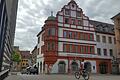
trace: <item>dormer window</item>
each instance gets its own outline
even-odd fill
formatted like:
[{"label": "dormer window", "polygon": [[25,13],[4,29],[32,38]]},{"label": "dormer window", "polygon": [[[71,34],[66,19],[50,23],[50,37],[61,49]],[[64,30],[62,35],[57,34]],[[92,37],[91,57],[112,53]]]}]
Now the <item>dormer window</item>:
[{"label": "dormer window", "polygon": [[70,10],[68,9],[65,10],[65,15],[70,15]]}]

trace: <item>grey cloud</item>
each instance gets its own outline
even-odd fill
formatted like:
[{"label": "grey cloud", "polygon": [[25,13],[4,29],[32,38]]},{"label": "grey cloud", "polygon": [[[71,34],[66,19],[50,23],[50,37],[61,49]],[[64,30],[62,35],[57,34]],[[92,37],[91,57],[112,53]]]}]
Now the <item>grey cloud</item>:
[{"label": "grey cloud", "polygon": [[[63,6],[67,4],[70,0],[19,0],[19,5],[18,9],[17,22],[16,28],[15,41],[15,45],[19,45],[21,49],[28,50],[32,50],[34,46],[35,46],[37,42],[37,38],[36,36],[41,29],[41,27],[44,23],[45,19],[49,16],[51,11],[55,12],[54,13],[55,16],[58,10],[59,12]],[[111,23],[111,22],[110,18],[119,12],[120,12],[120,4],[119,6],[120,0],[75,0],[77,3],[79,7],[83,9],[85,15],[87,15],[90,19],[94,19],[94,20],[107,22]]]}]

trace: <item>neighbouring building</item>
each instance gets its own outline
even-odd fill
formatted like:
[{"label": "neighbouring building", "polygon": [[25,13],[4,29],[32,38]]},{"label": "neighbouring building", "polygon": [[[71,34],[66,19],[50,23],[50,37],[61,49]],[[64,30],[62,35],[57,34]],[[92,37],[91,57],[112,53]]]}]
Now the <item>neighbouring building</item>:
[{"label": "neighbouring building", "polygon": [[30,51],[20,51],[21,55],[21,59],[22,57],[21,62],[21,70],[26,68],[30,66],[31,66],[31,58]]},{"label": "neighbouring building", "polygon": [[116,43],[116,47],[117,51],[115,55],[114,64],[113,66],[115,67],[114,71],[115,69],[115,73],[120,73],[120,13],[118,13],[118,14],[111,18],[113,20],[114,24],[115,33]]},{"label": "neighbouring building", "polygon": [[[14,38],[16,23],[16,18],[17,12],[18,0],[0,0],[0,73],[10,69],[11,67],[11,62],[12,64],[11,59],[11,55],[13,52]],[[1,77],[1,73],[0,75]]]},{"label": "neighbouring building", "polygon": [[91,20],[83,13],[83,11],[77,4],[74,0],[71,0],[67,5],[63,5],[65,6],[61,9],[62,10],[57,12],[56,17],[52,14],[45,20],[45,24],[43,26],[41,31],[37,34],[38,40],[37,49],[35,50],[38,50],[37,60],[37,64],[39,68],[39,73],[73,73],[79,69],[81,68],[81,62],[85,61],[84,62],[84,65],[85,67],[90,69],[92,73],[111,73],[111,60],[116,50],[115,51],[114,36],[115,38],[114,31],[114,26],[110,24],[105,23]]},{"label": "neighbouring building", "polygon": [[[96,21],[90,20],[90,23],[94,25],[95,26],[96,40],[96,44],[97,42],[96,47],[97,51],[97,55],[102,58],[101,61],[98,62],[102,64],[99,65],[99,69],[97,69],[101,72],[99,73],[105,73],[109,71],[108,69],[110,68],[111,69],[112,68],[110,59],[112,59],[113,61],[113,59],[116,55],[116,48],[115,44],[116,44],[115,40],[114,25],[106,23]],[[102,60],[107,59],[104,61]]]},{"label": "neighbouring building", "polygon": [[35,46],[31,53],[31,63],[32,65],[36,64],[38,52],[37,46]]}]

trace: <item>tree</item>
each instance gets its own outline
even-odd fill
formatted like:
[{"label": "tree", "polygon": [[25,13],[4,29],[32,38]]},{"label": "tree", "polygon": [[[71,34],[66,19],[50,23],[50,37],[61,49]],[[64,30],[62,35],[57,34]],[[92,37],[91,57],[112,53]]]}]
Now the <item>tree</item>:
[{"label": "tree", "polygon": [[15,62],[20,62],[21,61],[21,57],[19,53],[15,51],[13,51],[12,56],[12,60]]}]

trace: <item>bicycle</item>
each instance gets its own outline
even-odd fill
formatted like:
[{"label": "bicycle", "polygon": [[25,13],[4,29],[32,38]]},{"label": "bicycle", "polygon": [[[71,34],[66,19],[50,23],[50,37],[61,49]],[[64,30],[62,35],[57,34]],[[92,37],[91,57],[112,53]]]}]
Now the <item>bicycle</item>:
[{"label": "bicycle", "polygon": [[79,80],[82,74],[82,77],[86,80],[90,79],[89,78],[89,72],[84,69],[76,72],[75,73],[75,78]]}]

